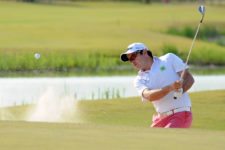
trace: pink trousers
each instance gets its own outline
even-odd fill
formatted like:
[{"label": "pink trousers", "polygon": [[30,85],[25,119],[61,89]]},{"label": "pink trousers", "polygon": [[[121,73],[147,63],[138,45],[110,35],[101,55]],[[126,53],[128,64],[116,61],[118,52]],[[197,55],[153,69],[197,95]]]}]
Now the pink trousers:
[{"label": "pink trousers", "polygon": [[190,128],[192,121],[192,113],[188,111],[183,111],[185,112],[181,112],[175,113],[171,115],[163,117],[159,115],[154,115],[152,120],[153,122],[151,126],[151,127],[162,128]]}]

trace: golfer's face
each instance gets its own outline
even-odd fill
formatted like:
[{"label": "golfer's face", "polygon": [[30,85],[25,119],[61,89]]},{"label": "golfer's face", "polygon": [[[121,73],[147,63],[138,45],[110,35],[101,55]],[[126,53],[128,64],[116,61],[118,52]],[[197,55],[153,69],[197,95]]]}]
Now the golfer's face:
[{"label": "golfer's face", "polygon": [[127,56],[129,60],[135,68],[140,69],[142,69],[142,59],[141,59],[143,55],[142,55],[139,53],[131,53],[133,54],[128,54]]}]

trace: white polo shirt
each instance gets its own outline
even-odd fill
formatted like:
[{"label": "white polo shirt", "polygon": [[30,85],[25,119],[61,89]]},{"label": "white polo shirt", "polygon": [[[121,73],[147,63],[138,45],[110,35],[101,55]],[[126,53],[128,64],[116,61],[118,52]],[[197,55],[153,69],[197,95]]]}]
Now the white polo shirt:
[{"label": "white polo shirt", "polygon": [[[169,85],[176,81],[180,79],[179,75],[176,73],[181,71],[185,68],[188,68],[182,60],[174,54],[170,53],[167,54],[162,56],[158,58],[159,57],[154,57],[153,59],[153,63],[150,70],[144,71],[139,71],[137,76],[134,81],[134,85],[136,88],[138,92],[142,97],[142,101],[147,101],[142,95],[142,93],[144,89],[159,89]],[[153,105],[154,106],[156,111],[160,113],[166,112],[171,110],[174,109],[182,107],[191,107],[191,102],[189,97],[187,93],[184,93],[181,98],[176,100],[172,97],[174,97],[174,90],[167,94],[167,95],[160,99],[155,101],[152,101]]]}]

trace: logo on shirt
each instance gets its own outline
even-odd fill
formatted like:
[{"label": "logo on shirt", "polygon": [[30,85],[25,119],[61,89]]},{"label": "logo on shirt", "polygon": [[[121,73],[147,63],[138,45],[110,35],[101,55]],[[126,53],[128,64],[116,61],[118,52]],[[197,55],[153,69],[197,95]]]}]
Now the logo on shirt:
[{"label": "logo on shirt", "polygon": [[163,71],[167,68],[165,66],[161,66],[160,69],[162,71]]}]

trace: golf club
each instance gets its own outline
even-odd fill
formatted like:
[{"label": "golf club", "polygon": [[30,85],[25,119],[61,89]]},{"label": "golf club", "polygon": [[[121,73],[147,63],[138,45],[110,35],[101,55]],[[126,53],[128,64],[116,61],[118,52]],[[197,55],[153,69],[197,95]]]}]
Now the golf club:
[{"label": "golf club", "polygon": [[[205,14],[205,7],[202,5],[200,5],[198,9],[202,16],[197,28],[195,35],[190,48],[188,54],[185,64],[185,68],[187,66],[191,52],[194,45],[194,43],[198,34],[200,26],[201,26],[201,24],[203,21]],[[174,99],[177,99],[181,97],[183,93],[183,89],[182,88],[180,89],[174,93]],[[184,68],[181,74],[180,80],[183,81],[183,79],[185,72],[186,69]]]}]

